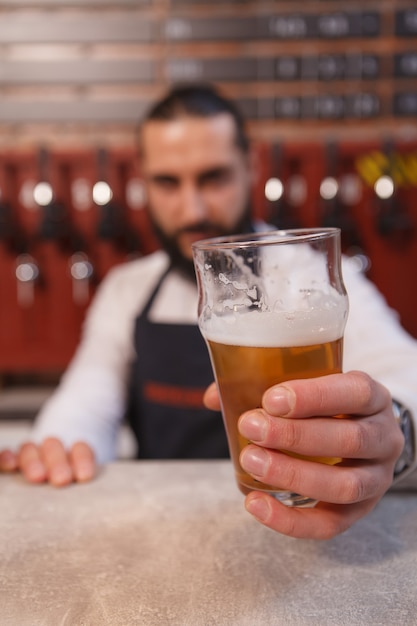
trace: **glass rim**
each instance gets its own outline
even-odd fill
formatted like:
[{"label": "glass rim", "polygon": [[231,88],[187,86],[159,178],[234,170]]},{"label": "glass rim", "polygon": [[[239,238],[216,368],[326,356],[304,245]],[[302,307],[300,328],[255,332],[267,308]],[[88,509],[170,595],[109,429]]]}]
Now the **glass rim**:
[{"label": "glass rim", "polygon": [[303,228],[271,230],[222,236],[204,239],[192,243],[192,249],[199,250],[221,249],[244,248],[250,247],[254,245],[261,246],[292,244],[300,242],[308,242],[324,240],[336,236],[340,235],[341,229],[337,227],[314,227],[312,228]]}]

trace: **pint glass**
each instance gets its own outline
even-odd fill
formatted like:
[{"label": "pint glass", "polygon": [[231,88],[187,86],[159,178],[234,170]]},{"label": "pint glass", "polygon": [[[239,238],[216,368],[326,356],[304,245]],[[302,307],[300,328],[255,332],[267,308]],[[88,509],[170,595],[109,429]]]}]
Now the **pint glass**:
[{"label": "pint glass", "polygon": [[[343,335],[348,312],[348,301],[341,274],[340,229],[334,228],[275,231],[203,240],[192,245],[199,293],[198,317],[200,329],[207,344],[220,396],[222,413],[238,486],[245,495],[253,490],[266,491],[289,506],[301,506],[312,502],[308,497],[283,490],[277,485],[268,485],[254,479],[243,470],[239,462],[240,452],[249,442],[240,436],[237,427],[238,419],[243,412],[260,406],[263,393],[273,385],[287,380],[315,377],[341,372]],[[310,460],[335,464],[342,459],[326,458],[311,458]]]}]

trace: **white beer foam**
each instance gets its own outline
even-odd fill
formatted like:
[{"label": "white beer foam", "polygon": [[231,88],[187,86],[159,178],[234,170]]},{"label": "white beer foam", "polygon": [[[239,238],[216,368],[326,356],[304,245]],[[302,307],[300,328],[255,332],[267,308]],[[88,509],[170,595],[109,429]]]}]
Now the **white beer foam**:
[{"label": "white beer foam", "polygon": [[244,313],[219,316],[214,316],[204,321],[203,336],[208,340],[229,345],[233,345],[253,347],[292,347],[314,345],[334,341],[342,337],[346,321],[347,312],[345,299],[341,298],[340,303],[330,309],[318,308],[307,311],[284,311],[268,312],[252,311]]}]

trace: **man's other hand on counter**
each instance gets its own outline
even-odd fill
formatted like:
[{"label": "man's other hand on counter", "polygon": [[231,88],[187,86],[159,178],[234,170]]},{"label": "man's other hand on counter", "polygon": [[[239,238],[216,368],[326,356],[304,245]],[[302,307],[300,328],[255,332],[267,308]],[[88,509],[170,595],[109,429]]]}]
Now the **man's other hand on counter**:
[{"label": "man's other hand on counter", "polygon": [[73,482],[85,482],[91,480],[95,474],[95,461],[94,454],[90,446],[83,442],[77,442],[67,451],[61,441],[55,438],[47,438],[39,445],[32,443],[26,443],[22,445],[17,453],[5,449],[0,452],[0,471],[7,472],[20,471],[29,483],[39,483],[48,482],[52,485],[58,487],[67,485]]}]

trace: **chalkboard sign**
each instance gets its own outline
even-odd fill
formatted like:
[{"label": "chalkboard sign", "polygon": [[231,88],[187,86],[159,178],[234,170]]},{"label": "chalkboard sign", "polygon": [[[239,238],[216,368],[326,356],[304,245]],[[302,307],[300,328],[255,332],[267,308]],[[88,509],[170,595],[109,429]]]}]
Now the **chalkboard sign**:
[{"label": "chalkboard sign", "polygon": [[213,18],[192,18],[174,17],[167,20],[164,27],[164,35],[167,40],[172,42],[189,41],[210,41],[249,40],[253,39],[257,29],[257,22],[256,17],[249,17],[241,18],[235,17]]},{"label": "chalkboard sign", "polygon": [[233,97],[241,97],[245,114],[251,120],[271,120],[282,123],[271,124],[271,134],[280,133],[286,121],[299,120],[294,126],[295,133],[308,129],[315,133],[343,130],[343,120],[369,120],[368,128],[386,133],[387,122],[401,127],[401,118],[417,117],[417,0],[396,0],[381,2],[343,2],[339,0],[229,0],[119,0],[4,0],[0,14],[0,48],[6,49],[0,68],[0,121],[2,129],[13,141],[13,124],[45,122],[128,122],[139,117],[137,98],[149,106],[155,95],[173,83],[208,81],[219,85]]},{"label": "chalkboard sign", "polygon": [[380,74],[380,58],[376,55],[346,54],[328,54],[307,56],[285,55],[278,57],[246,57],[238,58],[234,57],[210,59],[182,58],[171,59],[165,63],[164,76],[171,81],[191,81],[196,80],[219,81],[296,81],[305,80],[324,81],[358,79],[377,79]]},{"label": "chalkboard sign", "polygon": [[330,93],[316,96],[307,96],[303,98],[302,102],[301,117],[308,119],[323,119],[330,120],[341,119],[345,117],[345,106],[344,97],[336,94]]},{"label": "chalkboard sign", "polygon": [[285,96],[287,97],[277,98],[275,102],[275,117],[279,119],[296,119],[300,118],[301,114],[301,98],[296,96]]},{"label": "chalkboard sign", "polygon": [[363,93],[356,93],[345,97],[345,116],[349,119],[369,119],[377,117],[381,112],[381,100],[377,94],[365,92]]},{"label": "chalkboard sign", "polygon": [[260,17],[258,25],[258,34],[260,38],[271,38],[279,40],[306,39],[336,39],[377,37],[380,33],[380,16],[378,12],[353,12],[342,11],[318,14],[283,14]]},{"label": "chalkboard sign", "polygon": [[199,80],[214,81],[253,81],[258,79],[258,60],[255,58],[249,58],[239,59],[235,58],[217,59],[204,59],[200,60],[189,58],[169,60],[165,65],[165,75],[168,80],[175,82]]},{"label": "chalkboard sign", "polygon": [[381,102],[379,96],[373,93],[365,92],[336,95],[328,94],[297,96],[285,96],[274,98],[255,98],[242,100],[245,112],[249,119],[304,120],[324,120],[357,119],[369,119],[377,117],[381,112]]},{"label": "chalkboard sign", "polygon": [[412,92],[403,92],[395,93],[393,99],[393,111],[394,115],[400,117],[404,116],[408,116],[417,117],[417,91]]},{"label": "chalkboard sign", "polygon": [[396,77],[417,78],[417,49],[416,51],[404,53],[396,54],[394,56],[394,73]]},{"label": "chalkboard sign", "polygon": [[239,17],[203,18],[172,17],[165,22],[164,31],[165,38],[170,41],[223,41],[264,39],[271,40],[334,39],[377,37],[380,33],[380,15],[376,12],[338,12],[319,14],[286,14]]},{"label": "chalkboard sign", "polygon": [[417,34],[417,8],[413,8],[415,9],[401,10],[396,12],[395,19],[395,34],[400,37],[415,37]]},{"label": "chalkboard sign", "polygon": [[275,64],[275,78],[279,80],[299,80],[301,76],[301,58],[297,56],[292,56],[284,55],[284,56],[277,58]]}]

